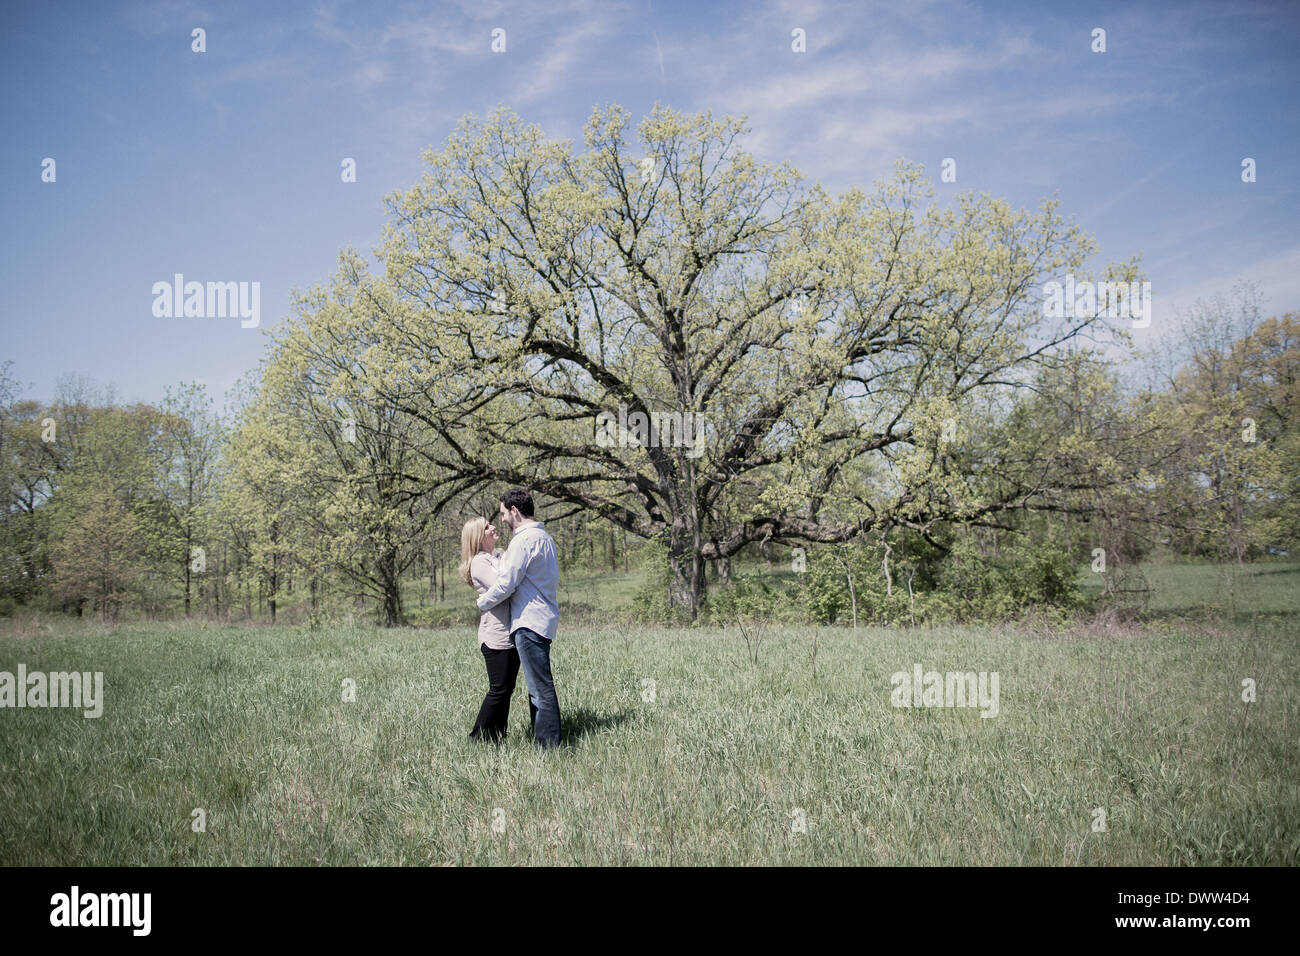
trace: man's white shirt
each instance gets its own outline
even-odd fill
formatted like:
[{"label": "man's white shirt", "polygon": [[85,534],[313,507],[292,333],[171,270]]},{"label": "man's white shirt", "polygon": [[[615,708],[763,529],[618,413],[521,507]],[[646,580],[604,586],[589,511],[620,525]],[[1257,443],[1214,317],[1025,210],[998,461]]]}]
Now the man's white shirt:
[{"label": "man's white shirt", "polygon": [[525,627],[550,640],[555,638],[558,622],[558,560],[555,544],[541,522],[533,522],[515,531],[500,564],[496,583],[477,599],[479,612],[486,612],[508,598],[510,603],[510,632]]}]

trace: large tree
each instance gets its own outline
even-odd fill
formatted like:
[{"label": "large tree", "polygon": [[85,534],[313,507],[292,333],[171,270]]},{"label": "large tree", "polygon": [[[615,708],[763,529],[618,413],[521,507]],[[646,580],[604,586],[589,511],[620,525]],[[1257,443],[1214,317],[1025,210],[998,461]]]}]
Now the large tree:
[{"label": "large tree", "polygon": [[[943,454],[959,421],[1004,420],[1024,393],[1045,401],[1051,370],[1097,357],[1072,346],[1109,335],[1109,323],[1099,310],[1049,319],[1041,303],[1043,283],[1070,273],[1085,280],[1093,245],[1046,201],[1037,213],[1015,212],[1004,201],[964,195],[947,209],[935,204],[918,168],[904,164],[871,194],[855,188],[833,198],[789,167],[760,164],[739,146],[744,121],[655,109],[632,137],[625,110],[594,111],[581,155],[500,109],[486,123],[467,117],[441,152],[427,152],[423,181],[388,198],[393,220],[382,251],[394,295],[376,304],[375,387],[385,401],[442,434],[437,465],[462,476],[529,486],[569,508],[588,509],[633,534],[667,540],[672,601],[695,612],[704,597],[706,562],[727,559],[756,540],[835,542],[901,524],[918,526],[1049,504],[1074,478],[1048,461]],[[625,435],[606,422],[677,418],[687,433]],[[1109,269],[1106,278],[1129,281],[1138,276],[1133,263]],[[964,465],[999,480],[965,481],[951,471]],[[853,514],[826,505],[852,489]]]}]

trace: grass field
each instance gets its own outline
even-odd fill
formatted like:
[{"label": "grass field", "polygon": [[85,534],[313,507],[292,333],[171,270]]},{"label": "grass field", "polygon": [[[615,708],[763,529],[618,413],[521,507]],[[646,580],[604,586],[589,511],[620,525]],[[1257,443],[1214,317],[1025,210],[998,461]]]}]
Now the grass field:
[{"label": "grass field", "polygon": [[[54,618],[11,621],[0,635],[0,671],[103,671],[106,701],[98,720],[67,709],[0,709],[0,865],[267,864],[1295,864],[1300,861],[1300,713],[1299,565],[1246,568],[1232,587],[1232,609],[1218,568],[1154,567],[1153,621],[1144,627],[863,629],[759,628],[756,663],[739,630],[562,627],[552,653],[567,742],[557,751],[536,754],[525,739],[527,705],[522,674],[512,707],[510,738],[499,750],[466,739],[487,683],[471,630],[137,625],[112,629]],[[999,714],[986,719],[975,709],[891,707],[891,674],[925,669],[999,673]],[[1241,700],[1245,678],[1258,682],[1255,703]],[[190,827],[196,807],[207,814],[204,833]],[[356,682],[356,702],[340,699],[347,678]]]}]

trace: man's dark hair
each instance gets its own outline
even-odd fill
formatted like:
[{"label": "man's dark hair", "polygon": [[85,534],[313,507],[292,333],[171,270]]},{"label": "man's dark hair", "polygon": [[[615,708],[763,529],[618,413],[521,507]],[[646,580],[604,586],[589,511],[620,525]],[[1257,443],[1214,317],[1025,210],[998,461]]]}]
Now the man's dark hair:
[{"label": "man's dark hair", "polygon": [[520,513],[527,518],[532,518],[534,514],[534,506],[532,496],[524,489],[512,489],[501,495],[501,502],[507,511],[517,507]]}]

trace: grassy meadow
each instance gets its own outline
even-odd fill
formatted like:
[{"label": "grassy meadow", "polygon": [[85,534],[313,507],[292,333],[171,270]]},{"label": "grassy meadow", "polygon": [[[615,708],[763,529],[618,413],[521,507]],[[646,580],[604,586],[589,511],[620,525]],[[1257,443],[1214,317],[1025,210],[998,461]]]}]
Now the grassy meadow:
[{"label": "grassy meadow", "polygon": [[[1300,863],[1300,565],[1277,563],[1244,568],[1232,579],[1213,566],[1153,566],[1151,613],[1142,626],[1097,622],[1063,630],[1032,626],[915,628],[753,627],[680,629],[563,622],[552,654],[566,737],[560,750],[540,754],[531,748],[522,673],[512,706],[510,736],[499,749],[467,739],[487,682],[471,627],[383,629],[357,625],[245,627],[183,622],[110,626],[45,616],[0,622],[0,671],[103,671],[104,716],[91,720],[70,709],[0,709],[0,865],[865,864],[1242,865]],[[984,719],[977,708],[891,707],[891,674],[923,669],[999,673],[999,713]],[[1245,678],[1256,680],[1256,702],[1241,700]],[[195,808],[206,812],[203,833],[191,828]],[[356,700],[342,700],[344,680],[355,680]]]}]

